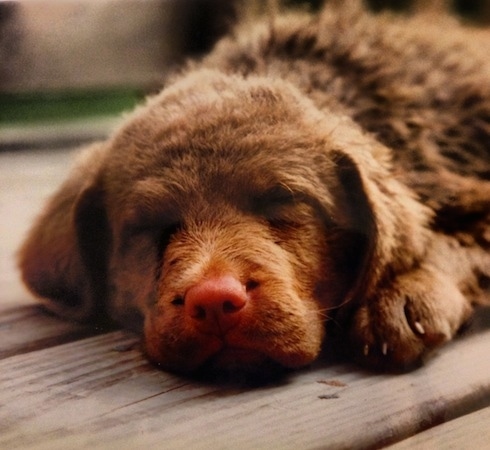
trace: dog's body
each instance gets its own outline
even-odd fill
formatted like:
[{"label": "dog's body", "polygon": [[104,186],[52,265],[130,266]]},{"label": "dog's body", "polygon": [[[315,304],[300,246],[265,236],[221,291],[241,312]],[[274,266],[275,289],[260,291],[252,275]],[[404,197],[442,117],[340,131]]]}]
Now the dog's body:
[{"label": "dog's body", "polygon": [[192,64],[156,96],[139,108],[111,138],[90,148],[39,219],[19,253],[24,282],[55,311],[72,318],[90,320],[102,313],[144,331],[146,351],[150,359],[169,369],[187,372],[206,366],[221,368],[260,368],[270,362],[295,369],[317,358],[324,338],[327,319],[334,317],[358,358],[377,365],[412,366],[429,350],[453,337],[472,312],[472,305],[488,301],[490,265],[490,65],[468,41],[470,32],[447,20],[451,31],[421,16],[410,19],[375,17],[354,8],[332,9],[314,18],[294,15],[225,39],[203,61]]}]

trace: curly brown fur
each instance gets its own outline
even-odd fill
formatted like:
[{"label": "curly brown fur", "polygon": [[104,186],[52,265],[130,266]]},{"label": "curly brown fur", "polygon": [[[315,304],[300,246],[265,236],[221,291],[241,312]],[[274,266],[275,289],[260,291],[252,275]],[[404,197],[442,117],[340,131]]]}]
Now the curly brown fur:
[{"label": "curly brown fur", "polygon": [[371,16],[349,2],[351,8],[329,7],[316,17],[293,15],[237,32],[224,40],[202,61],[191,63],[159,94],[137,109],[107,141],[93,145],[47,206],[20,251],[20,265],[25,283],[54,310],[68,317],[92,321],[104,312],[124,324],[143,330],[147,356],[167,369],[188,372],[207,366],[237,369],[259,368],[271,361],[290,368],[302,367],[318,357],[330,319],[335,318],[358,359],[380,366],[408,367],[416,363],[430,350],[453,337],[470,316],[474,304],[488,302],[490,265],[490,66],[477,44],[489,40],[479,32],[463,28],[450,18]]}]

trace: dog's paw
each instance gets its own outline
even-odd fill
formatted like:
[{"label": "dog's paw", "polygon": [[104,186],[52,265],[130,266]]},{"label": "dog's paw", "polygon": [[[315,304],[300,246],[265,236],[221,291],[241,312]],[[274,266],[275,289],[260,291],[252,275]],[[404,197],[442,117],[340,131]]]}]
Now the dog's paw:
[{"label": "dog's paw", "polygon": [[418,366],[428,352],[452,338],[460,328],[469,318],[472,312],[472,306],[449,277],[430,269],[420,268],[397,277],[389,286],[377,292],[377,296],[362,304],[356,311],[350,326],[350,344],[355,355],[362,363],[384,369],[407,370]]}]

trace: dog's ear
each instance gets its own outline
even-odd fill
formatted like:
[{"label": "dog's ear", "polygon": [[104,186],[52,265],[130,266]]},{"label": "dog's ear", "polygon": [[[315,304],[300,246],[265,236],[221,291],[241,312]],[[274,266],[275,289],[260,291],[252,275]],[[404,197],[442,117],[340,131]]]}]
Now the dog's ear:
[{"label": "dog's ear", "polygon": [[104,144],[95,144],[84,152],[81,159],[67,179],[49,201],[46,207],[30,231],[18,254],[18,260],[23,280],[32,292],[39,297],[48,309],[62,316],[77,320],[86,320],[95,316],[99,316],[105,300],[107,260],[110,243],[110,236],[104,203],[104,192],[99,175],[106,151]]},{"label": "dog's ear", "polygon": [[334,234],[329,241],[334,260],[340,265],[339,270],[345,278],[349,287],[342,301],[348,303],[353,299],[357,298],[359,293],[365,291],[370,278],[369,271],[370,263],[374,254],[378,239],[378,231],[371,203],[366,193],[364,183],[356,163],[352,158],[342,151],[334,151],[332,155],[335,163],[336,174],[340,186],[334,186],[335,210],[333,216],[337,227]]},{"label": "dog's ear", "polygon": [[342,193],[338,195],[336,208],[342,227],[347,232],[347,239],[351,242],[347,246],[347,264],[351,263],[355,273],[346,300],[370,297],[374,294],[379,283],[387,281],[396,274],[409,270],[417,265],[423,257],[427,242],[430,237],[428,226],[431,216],[430,210],[420,203],[413,192],[403,185],[392,172],[389,150],[370,137],[358,137],[340,146],[341,150],[336,150],[331,154]]}]

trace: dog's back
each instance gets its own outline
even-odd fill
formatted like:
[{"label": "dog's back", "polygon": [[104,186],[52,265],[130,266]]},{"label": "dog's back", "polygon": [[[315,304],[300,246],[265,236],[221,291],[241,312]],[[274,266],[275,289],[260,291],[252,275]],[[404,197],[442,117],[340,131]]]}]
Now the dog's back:
[{"label": "dog's back", "polygon": [[253,26],[252,30],[223,40],[211,55],[204,60],[204,64],[232,73],[266,75],[289,80],[298,87],[322,110],[347,115],[392,150],[392,156],[399,178],[419,195],[421,200],[436,211],[435,228],[486,251],[490,250],[490,86],[488,82],[490,66],[485,50],[490,42],[490,34],[484,30],[462,26],[455,18],[439,10],[429,8],[411,16],[389,13],[380,15],[370,14],[361,7],[358,1],[330,2],[320,15],[295,14]]}]

